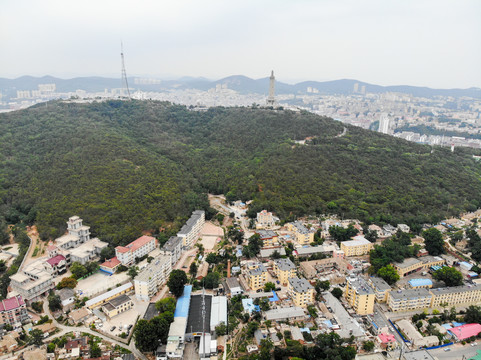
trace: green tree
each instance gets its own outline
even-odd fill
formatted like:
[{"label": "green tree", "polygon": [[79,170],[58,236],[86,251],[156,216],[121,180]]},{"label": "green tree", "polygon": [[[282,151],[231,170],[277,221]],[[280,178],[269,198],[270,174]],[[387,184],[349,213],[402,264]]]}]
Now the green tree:
[{"label": "green tree", "polygon": [[170,312],[174,313],[176,306],[176,300],[173,298],[169,297],[160,300],[155,303],[155,306],[157,310],[161,313],[166,312]]},{"label": "green tree", "polygon": [[222,322],[217,326],[215,327],[215,331],[218,337],[219,336],[223,336],[227,334],[227,327],[225,323],[223,322]]},{"label": "green tree", "polygon": [[464,321],[467,323],[476,323],[481,324],[481,306],[471,305],[466,310],[464,317]]},{"label": "green tree", "polygon": [[365,343],[364,341],[362,348],[363,346],[363,350],[367,351],[365,352],[370,352],[374,349],[375,345],[373,341],[366,341]]},{"label": "green tree", "polygon": [[185,272],[181,270],[175,269],[177,270],[172,270],[168,280],[167,285],[172,294],[177,298],[181,296],[183,292],[184,288],[184,286],[187,282],[187,276]]},{"label": "green tree", "polygon": [[42,333],[44,332],[39,329],[34,329],[30,331],[29,336],[29,343],[32,344],[39,346],[43,344],[44,334]]},{"label": "green tree", "polygon": [[211,265],[216,264],[219,262],[219,256],[214,253],[209,253],[206,257],[205,261],[207,262]]},{"label": "green tree", "polygon": [[270,258],[274,260],[277,259],[281,258],[282,257],[280,253],[278,253],[280,252],[276,250],[271,254]]},{"label": "green tree", "polygon": [[264,290],[265,292],[269,292],[273,290],[275,290],[276,286],[275,284],[271,282],[267,282],[264,286]]},{"label": "green tree", "polygon": [[99,264],[96,262],[89,262],[85,265],[86,271],[87,269],[87,274],[91,274],[96,273],[99,269]]},{"label": "green tree", "polygon": [[329,290],[330,286],[330,284],[329,280],[322,281],[318,280],[316,280],[316,282],[315,289],[317,293],[322,293],[320,292],[325,291]]},{"label": "green tree", "polygon": [[334,225],[329,228],[329,233],[335,241],[346,241],[357,235],[360,232],[351,224],[349,224],[347,228],[342,228],[344,227]]},{"label": "green tree", "polygon": [[435,256],[445,253],[444,246],[444,241],[441,233],[438,229],[434,228],[430,228],[422,232],[422,237],[423,235],[425,247],[429,254]]},{"label": "green tree", "polygon": [[195,278],[197,274],[198,268],[196,263],[194,262],[193,261],[190,265],[189,272],[192,277]]},{"label": "green tree", "polygon": [[338,299],[342,298],[343,292],[340,288],[336,287],[331,291],[331,292],[333,296],[334,296]]},{"label": "green tree", "polygon": [[137,323],[134,330],[134,334],[135,344],[138,349],[143,352],[148,352],[153,351],[158,348],[159,340],[156,330],[155,324],[152,322],[144,319],[140,319]]},{"label": "green tree", "polygon": [[47,347],[47,353],[53,353],[55,352],[56,344],[52,342],[48,344]]},{"label": "green tree", "polygon": [[396,270],[393,266],[389,264],[381,268],[377,271],[377,275],[381,277],[383,279],[390,285],[392,285],[396,283],[400,278],[400,277]]},{"label": "green tree", "polygon": [[132,266],[128,268],[127,274],[132,278],[130,279],[134,279],[138,274],[138,270],[139,270],[137,266]]},{"label": "green tree", "polygon": [[78,262],[73,262],[70,267],[70,270],[75,279],[79,279],[87,275],[87,268]]},{"label": "green tree", "polygon": [[434,272],[433,274],[433,278],[438,281],[442,281],[446,284],[445,285],[449,287],[454,286],[458,286],[463,284],[463,276],[459,271],[452,267],[449,267],[445,266],[440,269]]},{"label": "green tree", "polygon": [[114,257],[115,257],[115,251],[113,247],[108,246],[108,247],[103,248],[100,253],[100,262],[103,262]]},{"label": "green tree", "polygon": [[57,285],[57,289],[68,288],[74,289],[77,285],[77,281],[75,278],[71,277],[64,277]]},{"label": "green tree", "polygon": [[57,295],[53,293],[52,293],[48,296],[49,308],[52,311],[61,310],[62,308],[62,306],[60,296]]},{"label": "green tree", "polygon": [[220,274],[216,272],[209,272],[206,277],[203,279],[205,288],[210,289],[218,288],[220,279]]},{"label": "green tree", "polygon": [[92,358],[96,358],[101,357],[102,353],[102,352],[98,344],[96,343],[92,343],[90,346],[90,357]]}]

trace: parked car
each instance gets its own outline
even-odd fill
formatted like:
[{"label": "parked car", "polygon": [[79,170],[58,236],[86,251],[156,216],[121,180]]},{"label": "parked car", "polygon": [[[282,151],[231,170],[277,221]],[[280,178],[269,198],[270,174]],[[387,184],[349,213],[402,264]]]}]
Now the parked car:
[{"label": "parked car", "polygon": [[452,350],[449,348],[445,348],[444,350],[445,352],[450,351]]},{"label": "parked car", "polygon": [[111,332],[115,330],[116,328],[116,326],[112,326],[110,329]]}]

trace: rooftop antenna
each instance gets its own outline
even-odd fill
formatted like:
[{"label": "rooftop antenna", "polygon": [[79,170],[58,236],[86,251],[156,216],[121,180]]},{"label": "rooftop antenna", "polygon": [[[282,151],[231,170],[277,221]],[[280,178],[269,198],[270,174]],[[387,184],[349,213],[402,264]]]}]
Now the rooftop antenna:
[{"label": "rooftop antenna", "polygon": [[121,67],[122,86],[122,91],[123,93],[125,89],[127,90],[128,98],[131,99],[130,91],[129,88],[128,83],[125,66],[123,50],[123,44],[121,40],[121,63],[122,69]]}]

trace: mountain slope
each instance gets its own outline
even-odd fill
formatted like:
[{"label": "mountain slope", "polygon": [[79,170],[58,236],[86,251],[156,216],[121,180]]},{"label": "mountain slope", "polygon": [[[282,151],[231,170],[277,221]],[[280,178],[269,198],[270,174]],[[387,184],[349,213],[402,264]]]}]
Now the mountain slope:
[{"label": "mountain slope", "polygon": [[[224,193],[233,198],[254,199],[251,212],[265,208],[275,211],[283,220],[298,215],[330,212],[367,221],[419,223],[435,221],[447,215],[477,208],[481,203],[481,166],[473,160],[469,149],[457,149],[454,154],[447,149],[424,146],[350,126],[325,118],[308,113],[245,108],[212,108],[205,112],[189,111],[186,107],[148,101],[112,101],[90,104],[51,102],[20,111],[0,115],[0,192],[3,213],[8,218],[35,209],[40,230],[44,236],[56,236],[64,230],[66,218],[74,214],[83,217],[95,235],[115,244],[125,243],[136,237],[143,230],[153,230],[182,222],[195,207],[207,208],[205,192]],[[313,137],[309,145],[298,145],[292,141]]]},{"label": "mountain slope", "polygon": [[[393,86],[382,86],[349,79],[330,81],[306,81],[292,85],[276,80],[276,94],[307,94],[307,87],[312,87],[318,89],[320,94],[352,94],[355,82],[362,86],[366,86],[366,91],[372,93],[400,92],[420,97],[449,96],[481,98],[481,88],[457,89],[434,89],[426,87],[420,87],[403,85]],[[129,83],[132,88],[144,91],[164,91],[174,89],[190,89],[207,90],[213,88],[218,84],[226,84],[228,88],[243,93],[250,93],[267,94],[269,89],[269,78],[253,79],[240,74],[213,81],[202,78],[193,78],[187,77],[176,80],[168,80],[162,81],[158,84],[136,84],[134,77],[129,78]],[[38,84],[55,83],[59,92],[68,92],[80,89],[92,92],[98,92],[108,88],[121,88],[120,79],[97,77],[84,77],[69,79],[61,79],[50,76],[38,77],[24,76],[16,79],[0,78],[0,93],[9,98],[16,98],[16,90],[29,90],[36,89]]]}]

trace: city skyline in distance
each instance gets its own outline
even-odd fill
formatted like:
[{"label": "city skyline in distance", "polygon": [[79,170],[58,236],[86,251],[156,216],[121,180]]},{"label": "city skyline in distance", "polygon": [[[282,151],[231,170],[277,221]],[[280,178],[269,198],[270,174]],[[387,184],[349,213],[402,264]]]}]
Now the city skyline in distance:
[{"label": "city skyline in distance", "polygon": [[120,38],[123,42],[128,76],[147,76],[172,79],[187,76],[220,79],[237,73],[253,78],[265,78],[273,68],[279,80],[291,84],[309,80],[322,81],[342,79],[357,79],[363,82],[384,85],[409,85],[443,89],[481,87],[481,48],[474,45],[480,42],[481,4],[477,1],[420,1],[392,2],[368,0],[363,2],[351,1],[301,1],[297,2],[265,1],[260,4],[254,1],[236,2],[206,1],[201,3],[182,1],[142,1],[134,7],[128,1],[78,2],[65,2],[50,0],[39,3],[29,0],[20,3],[8,0],[2,5],[0,16],[0,44],[4,55],[0,60],[0,77],[14,78],[24,75],[42,76],[46,74],[62,78],[90,76],[120,77]]}]

